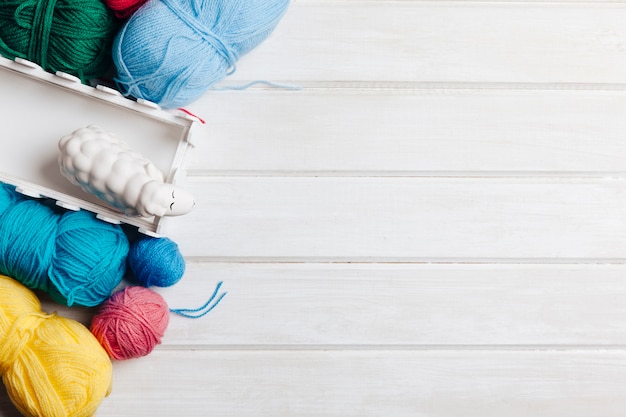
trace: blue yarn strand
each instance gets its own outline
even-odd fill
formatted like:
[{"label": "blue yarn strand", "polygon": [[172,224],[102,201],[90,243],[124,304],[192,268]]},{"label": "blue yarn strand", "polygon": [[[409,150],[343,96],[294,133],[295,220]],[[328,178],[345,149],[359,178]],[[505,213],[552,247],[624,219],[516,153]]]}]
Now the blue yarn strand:
[{"label": "blue yarn strand", "polygon": [[255,80],[242,85],[226,86],[220,86],[216,85],[211,87],[210,89],[216,91],[232,91],[246,90],[256,85],[264,85],[269,87],[278,89],[296,91],[300,91],[304,89],[301,86],[278,83],[266,80]]},{"label": "blue yarn strand", "polygon": [[179,315],[184,317],[191,318],[195,319],[200,318],[206,315],[214,309],[222,300],[227,294],[227,292],[224,292],[218,296],[219,291],[223,283],[224,282],[219,282],[216,287],[215,291],[210,298],[205,304],[198,308],[194,309],[170,309],[171,312]]}]

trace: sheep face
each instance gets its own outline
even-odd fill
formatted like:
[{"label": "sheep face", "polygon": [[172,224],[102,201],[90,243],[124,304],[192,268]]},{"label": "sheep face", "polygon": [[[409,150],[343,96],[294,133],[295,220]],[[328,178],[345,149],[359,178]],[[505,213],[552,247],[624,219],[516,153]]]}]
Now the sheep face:
[{"label": "sheep face", "polygon": [[158,217],[169,216],[176,216],[188,213],[195,205],[195,201],[193,197],[187,190],[180,188],[168,183],[160,183],[156,181],[152,181],[144,185],[140,198],[140,203],[138,207],[138,211],[145,216],[153,215]]}]

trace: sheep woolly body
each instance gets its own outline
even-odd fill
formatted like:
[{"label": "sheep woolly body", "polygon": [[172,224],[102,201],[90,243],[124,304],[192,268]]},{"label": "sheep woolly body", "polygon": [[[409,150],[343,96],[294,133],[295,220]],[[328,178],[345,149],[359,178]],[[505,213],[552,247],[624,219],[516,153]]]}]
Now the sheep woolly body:
[{"label": "sheep woolly body", "polygon": [[58,159],[61,172],[68,180],[122,211],[127,215],[154,216],[169,216],[186,214],[195,204],[192,196],[187,191],[165,182],[162,172],[150,161],[129,147],[129,145],[112,134],[96,126],[87,126],[61,138],[59,142],[60,153]]}]

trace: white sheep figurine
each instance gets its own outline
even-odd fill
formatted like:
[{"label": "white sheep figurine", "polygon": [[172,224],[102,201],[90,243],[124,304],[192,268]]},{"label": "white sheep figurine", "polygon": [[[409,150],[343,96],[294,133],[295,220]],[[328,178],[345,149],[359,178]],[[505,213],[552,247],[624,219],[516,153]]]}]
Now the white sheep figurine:
[{"label": "white sheep figurine", "polygon": [[58,159],[61,172],[69,181],[110,204],[130,216],[159,217],[181,215],[189,212],[195,204],[193,197],[188,191],[165,182],[162,172],[151,162],[135,151],[126,143],[111,133],[91,124],[61,138],[58,145],[60,152]]}]

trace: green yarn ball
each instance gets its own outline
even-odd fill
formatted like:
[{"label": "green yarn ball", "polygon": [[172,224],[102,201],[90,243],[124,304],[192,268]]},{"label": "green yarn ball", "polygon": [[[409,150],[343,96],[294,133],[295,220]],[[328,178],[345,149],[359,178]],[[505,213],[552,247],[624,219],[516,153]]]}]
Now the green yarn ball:
[{"label": "green yarn ball", "polygon": [[102,76],[111,68],[111,45],[118,28],[118,23],[112,13],[101,0],[0,0],[0,54],[10,59],[22,58],[36,63],[46,70],[53,73],[60,71],[77,76],[84,82],[90,79]]}]

